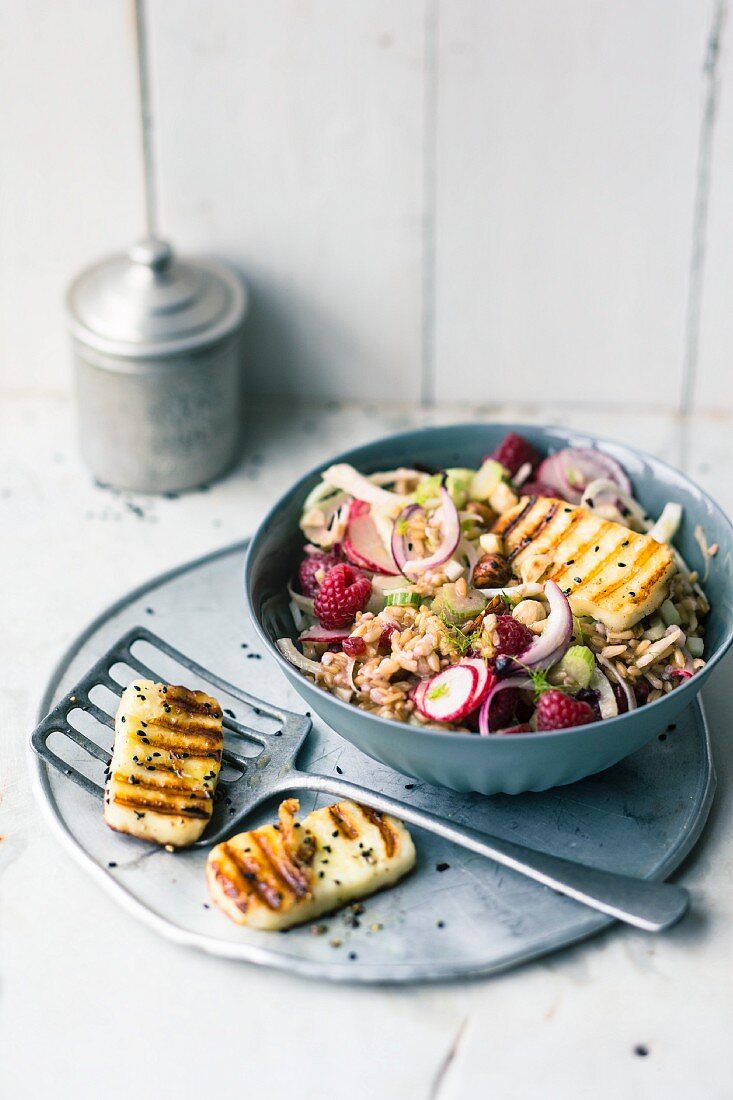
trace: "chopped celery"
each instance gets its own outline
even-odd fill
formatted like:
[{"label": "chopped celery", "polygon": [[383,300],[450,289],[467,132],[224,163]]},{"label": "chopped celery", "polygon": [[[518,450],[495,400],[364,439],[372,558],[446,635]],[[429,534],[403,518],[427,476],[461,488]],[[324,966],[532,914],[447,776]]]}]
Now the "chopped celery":
[{"label": "chopped celery", "polygon": [[397,590],[386,594],[384,602],[385,606],[408,606],[419,607],[422,601],[421,595],[417,592],[409,590]]},{"label": "chopped celery", "polygon": [[581,645],[574,645],[569,648],[557,666],[557,670],[564,674],[581,688],[587,688],[592,680],[595,668],[595,659],[593,653],[588,647]]},{"label": "chopped celery", "polygon": [[469,492],[470,498],[479,501],[489,500],[504,476],[504,470],[501,464],[492,459],[487,459],[472,479]]},{"label": "chopped celery", "polygon": [[430,502],[437,502],[440,498],[441,476],[437,474],[424,479],[418,486],[414,493],[416,503],[423,507]]},{"label": "chopped celery", "polygon": [[438,591],[432,602],[431,609],[433,613],[442,616],[447,623],[457,625],[475,618],[485,608],[487,601],[486,597],[477,590],[468,590],[465,596],[458,595],[455,589],[455,585],[449,583],[442,586]]},{"label": "chopped celery", "polygon": [[460,509],[464,507],[469,498],[472,481],[477,471],[465,468],[450,468],[445,471],[447,476],[446,483],[446,488],[456,507]]},{"label": "chopped celery", "polygon": [[678,625],[681,623],[681,618],[676,608],[671,600],[667,599],[662,604],[660,608],[661,615],[664,621],[667,626]]},{"label": "chopped celery", "polygon": [[688,635],[686,644],[690,655],[694,658],[702,658],[704,651],[704,642],[702,638],[696,637],[689,637]]}]

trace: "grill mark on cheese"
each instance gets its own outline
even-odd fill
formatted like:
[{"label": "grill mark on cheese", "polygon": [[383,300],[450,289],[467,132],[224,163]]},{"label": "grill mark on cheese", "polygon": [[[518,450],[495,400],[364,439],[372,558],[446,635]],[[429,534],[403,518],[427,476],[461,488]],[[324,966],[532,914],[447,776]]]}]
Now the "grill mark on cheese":
[{"label": "grill mark on cheese", "polygon": [[114,778],[116,782],[144,790],[161,791],[173,794],[179,793],[187,798],[196,798],[211,799],[212,791],[198,784],[194,787],[191,781],[180,784],[170,782],[166,779],[158,781],[143,770],[141,778],[137,773],[133,776],[115,773]]},{"label": "grill mark on cheese", "polygon": [[244,853],[239,853],[231,844],[221,844],[221,848],[244,880],[242,890],[246,894],[247,886],[256,892],[264,903],[272,910],[278,910],[282,907],[283,901],[282,892],[264,877],[261,867],[256,859]]},{"label": "grill mark on cheese", "polygon": [[155,799],[143,797],[135,797],[132,793],[123,795],[117,793],[113,799],[116,804],[138,811],[150,811],[163,815],[208,820],[210,816],[210,811],[209,807],[180,806],[176,803],[175,805],[163,799]]},{"label": "grill mark on cheese", "polygon": [[140,745],[141,751],[148,752],[153,749],[159,749],[181,758],[199,759],[221,761],[221,749],[205,749],[201,746],[191,746],[188,740],[169,737],[165,734],[162,738],[148,736],[149,730],[156,728],[150,725],[145,729],[136,732]]},{"label": "grill mark on cheese", "polygon": [[273,873],[296,898],[304,897],[309,893],[310,879],[293,860],[284,845],[281,846],[281,852],[277,852],[265,834],[260,831],[256,831],[251,834],[252,838],[270,867]]},{"label": "grill mark on cheese", "polygon": [[507,525],[501,528],[502,531],[505,537],[512,532],[514,528],[522,522],[527,512],[531,510],[537,499],[536,497],[530,497],[526,505],[519,511],[518,515],[511,520]]},{"label": "grill mark on cheese", "polygon": [[377,827],[384,843],[385,853],[388,858],[392,856],[396,850],[398,839],[397,833],[382,813],[362,804],[357,804],[360,810],[368,821]]},{"label": "grill mark on cheese", "polygon": [[218,861],[211,861],[209,866],[214,877],[218,885],[226,896],[230,899],[240,912],[246,914],[249,908],[249,900],[247,894],[233,880]]},{"label": "grill mark on cheese", "polygon": [[171,722],[167,717],[157,716],[149,722],[142,732],[148,737],[148,730],[161,732],[164,737],[172,735],[171,740],[192,739],[200,738],[207,743],[211,742],[218,743],[221,739],[221,731],[218,725],[213,728],[206,726]]},{"label": "grill mark on cheese", "polygon": [[[549,512],[540,515],[535,527],[530,531],[526,530],[526,525],[520,540],[516,546],[507,556],[507,561],[511,564],[514,558],[535,540],[539,535],[541,531],[551,523],[556,513],[558,505],[554,504]],[[538,498],[531,498],[533,502],[532,507],[533,511]],[[527,518],[528,520],[531,515],[531,510]]]},{"label": "grill mark on cheese", "polygon": [[341,804],[336,804],[329,807],[329,813],[341,835],[353,840],[359,836],[359,829],[356,827],[342,808]]}]

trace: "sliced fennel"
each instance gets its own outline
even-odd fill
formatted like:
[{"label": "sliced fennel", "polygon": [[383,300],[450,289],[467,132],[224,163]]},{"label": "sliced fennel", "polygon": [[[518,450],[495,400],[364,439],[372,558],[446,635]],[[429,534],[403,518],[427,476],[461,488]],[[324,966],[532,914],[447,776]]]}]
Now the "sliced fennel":
[{"label": "sliced fennel", "polygon": [[678,502],[668,502],[654,525],[649,529],[648,534],[657,541],[661,543],[671,543],[679,528],[684,510]]},{"label": "sliced fennel", "polygon": [[391,492],[382,488],[360,473],[351,465],[344,463],[331,466],[322,475],[325,480],[357,499],[366,501],[376,509],[385,513],[393,519],[411,500],[411,496]]}]

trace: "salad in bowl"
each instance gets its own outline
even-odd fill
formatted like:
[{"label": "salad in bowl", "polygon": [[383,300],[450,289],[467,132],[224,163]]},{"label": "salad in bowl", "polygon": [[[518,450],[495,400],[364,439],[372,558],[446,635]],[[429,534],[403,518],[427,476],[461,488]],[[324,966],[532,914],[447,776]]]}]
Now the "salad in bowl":
[{"label": "salad in bowl", "polygon": [[[612,718],[663,698],[705,666],[705,617],[710,607],[697,572],[690,569],[673,543],[683,517],[682,504],[669,500],[658,515],[648,516],[636,499],[628,473],[615,458],[592,447],[568,446],[543,454],[519,434],[510,433],[474,468],[407,465],[368,474],[343,461],[328,467],[305,500],[300,517],[303,546],[298,566],[288,585],[288,599],[299,636],[278,638],[279,652],[317,686],[375,716],[422,727],[489,737],[559,730]],[[706,561],[717,553],[700,529],[695,533]]]}]

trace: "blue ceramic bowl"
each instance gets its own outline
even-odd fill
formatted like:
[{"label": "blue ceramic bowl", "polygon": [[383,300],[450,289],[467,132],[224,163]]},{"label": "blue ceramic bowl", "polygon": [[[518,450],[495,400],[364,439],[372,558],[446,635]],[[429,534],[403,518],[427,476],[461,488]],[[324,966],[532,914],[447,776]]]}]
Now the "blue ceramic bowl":
[{"label": "blue ceramic bowl", "polygon": [[[300,479],[271,509],[251,541],[245,567],[245,588],[249,609],[262,640],[298,693],[332,728],[366,754],[404,774],[460,791],[520,793],[570,783],[609,767],[650,741],[689,706],[733,640],[733,528],[719,507],[687,477],[647,453],[580,433],[518,424],[465,424],[424,429],[399,434],[346,451]],[[290,636],[296,633],[287,605],[286,585],[301,558],[303,539],[298,523],[304,499],[319,479],[320,472],[333,462],[347,462],[366,473],[416,463],[435,468],[478,465],[482,456],[491,452],[507,431],[520,432],[543,453],[571,445],[596,447],[618,459],[631,477],[637,498],[650,515],[657,516],[670,499],[684,505],[684,519],[676,543],[691,568],[703,569],[702,554],[692,532],[701,523],[710,544],[719,544],[704,587],[713,607],[706,621],[706,668],[657,701],[615,718],[568,730],[501,737],[484,737],[425,729],[385,719],[345,703],[313,684],[282,657],[274,643],[286,622]]]}]

